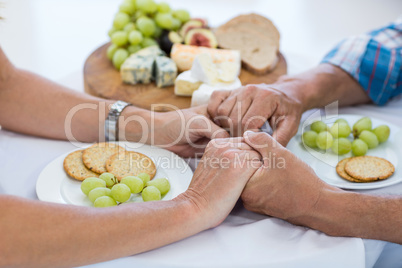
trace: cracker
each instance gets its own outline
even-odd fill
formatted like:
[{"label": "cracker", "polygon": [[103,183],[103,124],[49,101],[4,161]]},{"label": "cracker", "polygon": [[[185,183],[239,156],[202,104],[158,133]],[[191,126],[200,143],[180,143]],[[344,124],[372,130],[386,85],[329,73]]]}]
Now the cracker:
[{"label": "cracker", "polygon": [[127,176],[135,176],[141,173],[149,173],[151,180],[155,175],[156,171],[156,167],[153,161],[147,156],[143,154],[137,152],[131,151],[127,151],[123,152],[117,153],[113,155],[107,160],[106,167],[107,171],[115,175],[119,182],[123,178]]},{"label": "cracker", "polygon": [[113,143],[102,142],[104,143],[97,143],[89,147],[83,151],[82,159],[84,164],[88,169],[101,174],[102,173],[107,172],[105,165],[108,158],[114,154],[120,151],[124,151],[124,148]]},{"label": "cracker", "polygon": [[366,182],[386,179],[394,173],[395,169],[392,163],[391,163],[385,159],[377,157],[371,156],[360,156],[358,157],[354,157],[348,161],[345,165],[345,169],[346,173],[355,178]]},{"label": "cracker", "polygon": [[357,179],[356,179],[345,172],[345,167],[346,163],[352,158],[346,158],[340,161],[339,161],[336,167],[336,171],[338,175],[344,179],[349,180],[347,181],[356,182],[358,183],[365,182]]},{"label": "cracker", "polygon": [[64,160],[63,165],[64,169],[69,176],[75,179],[82,181],[87,178],[90,177],[97,177],[100,175],[96,173],[91,171],[92,170],[87,169],[82,160],[82,158],[83,150],[79,150],[73,152],[66,156]]}]

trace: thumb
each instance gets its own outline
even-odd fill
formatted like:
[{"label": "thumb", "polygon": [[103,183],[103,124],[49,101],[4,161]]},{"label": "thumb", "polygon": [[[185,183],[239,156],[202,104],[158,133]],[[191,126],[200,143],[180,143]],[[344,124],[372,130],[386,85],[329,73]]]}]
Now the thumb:
[{"label": "thumb", "polygon": [[210,127],[211,131],[209,133],[208,130],[205,134],[206,137],[212,140],[212,139],[221,138],[229,138],[230,136],[228,132],[214,123],[213,121],[209,120],[209,121],[211,128]]},{"label": "thumb", "polygon": [[243,136],[245,140],[246,143],[256,151],[259,152],[263,159],[267,159],[269,157],[269,153],[275,146],[279,146],[275,140],[268,134],[264,132],[260,132],[246,131]]},{"label": "thumb", "polygon": [[286,146],[292,137],[297,133],[297,129],[298,125],[296,124],[296,120],[286,119],[284,119],[279,122],[276,126],[273,132],[272,137],[279,143],[283,146],[286,147]]}]

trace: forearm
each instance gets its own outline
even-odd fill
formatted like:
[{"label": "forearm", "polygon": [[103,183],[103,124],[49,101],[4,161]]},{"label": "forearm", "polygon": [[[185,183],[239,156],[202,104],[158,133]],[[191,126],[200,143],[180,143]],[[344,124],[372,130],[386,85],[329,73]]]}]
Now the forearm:
[{"label": "forearm", "polygon": [[41,267],[70,267],[108,260],[147,251],[179,240],[199,232],[206,228],[197,221],[199,215],[186,199],[136,204],[127,204],[111,208],[94,208],[60,205],[42,202],[30,201],[14,197],[1,196],[0,237],[0,250],[2,256],[0,260],[0,266]]},{"label": "forearm", "polygon": [[[25,134],[57,139],[74,139],[85,142],[94,142],[104,137],[104,122],[110,107],[108,106],[115,101],[97,98],[80,92],[76,92],[29,72],[16,69],[13,68],[8,78],[0,83],[0,125],[7,129]],[[133,131],[128,138],[134,141],[138,141],[141,137],[142,130],[139,126],[138,120],[130,123],[129,126]],[[125,115],[137,115],[145,120],[149,120],[149,113],[141,109],[134,107],[130,107]],[[124,134],[124,129],[120,132]]]},{"label": "forearm", "polygon": [[320,64],[315,68],[295,76],[283,76],[274,84],[272,86],[282,91],[286,94],[295,98],[301,102],[304,111],[314,108],[320,108],[339,100],[339,106],[344,106],[360,104],[371,101],[358,82],[346,72],[339,68],[330,64]]},{"label": "forearm", "polygon": [[359,237],[361,238],[382,240],[402,244],[402,214],[400,213],[402,205],[402,197],[391,197],[366,195],[357,193],[331,189],[325,189],[310,216],[295,221],[301,224],[322,231],[328,235],[337,236]]}]

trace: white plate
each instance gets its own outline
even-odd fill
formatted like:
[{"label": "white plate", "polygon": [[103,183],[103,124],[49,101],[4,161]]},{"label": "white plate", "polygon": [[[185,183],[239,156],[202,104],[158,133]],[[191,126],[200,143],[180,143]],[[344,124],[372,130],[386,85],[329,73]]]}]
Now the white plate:
[{"label": "white plate", "polygon": [[[309,126],[313,121],[321,120],[331,126],[337,118],[343,118],[348,121],[351,128],[356,121],[363,117],[358,115],[342,115],[342,114],[335,117],[327,118],[313,117],[306,120],[300,128],[297,134],[289,143],[287,148],[310,165],[315,171],[320,178],[329,184],[338,187],[346,189],[372,189],[386,187],[398,183],[402,181],[402,173],[400,161],[402,161],[402,130],[395,125],[375,118],[371,118],[373,123],[373,128],[380,125],[385,124],[389,126],[391,130],[391,133],[388,141],[375,148],[368,151],[367,155],[370,155],[384,158],[391,162],[395,167],[395,172],[389,179],[367,183],[356,183],[345,180],[336,173],[335,167],[339,161],[347,157],[351,157],[352,153],[340,156],[336,155],[330,149],[326,152],[309,148],[303,145],[301,140],[302,130],[309,130]],[[352,141],[352,135],[348,138]]]},{"label": "white plate", "polygon": [[[38,178],[36,186],[36,190],[39,200],[64,204],[70,204],[84,206],[92,206],[92,204],[86,196],[82,192],[80,188],[81,182],[71,178],[66,174],[63,168],[63,163],[64,159],[71,151],[55,159],[43,169]],[[119,145],[129,151],[132,150],[145,154],[153,160],[157,168],[155,178],[165,177],[170,181],[171,187],[170,191],[161,200],[169,200],[184,192],[188,187],[191,181],[193,173],[191,169],[185,161],[175,154],[167,150],[137,143],[119,142]],[[131,198],[128,202],[143,202],[140,194],[133,194]],[[84,147],[90,146],[90,143]]]}]

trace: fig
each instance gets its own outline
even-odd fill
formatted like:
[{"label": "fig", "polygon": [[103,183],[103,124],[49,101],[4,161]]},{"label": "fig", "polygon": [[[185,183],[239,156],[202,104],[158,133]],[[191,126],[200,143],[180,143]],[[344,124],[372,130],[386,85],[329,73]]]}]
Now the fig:
[{"label": "fig", "polygon": [[202,22],[202,28],[208,28],[208,23],[206,19],[204,18],[193,18],[190,20],[194,21],[198,21]]},{"label": "fig", "polygon": [[185,38],[185,44],[187,45],[200,46],[212,48],[216,48],[218,44],[217,40],[215,36],[212,32],[211,30],[202,28],[198,28],[200,29],[193,29],[188,32]]},{"label": "fig", "polygon": [[199,28],[202,28],[204,23],[199,20],[190,20],[183,25],[180,30],[180,34],[184,39],[186,35],[191,29]]},{"label": "fig", "polygon": [[169,55],[171,51],[172,46],[176,43],[183,43],[183,39],[177,32],[173,31],[163,31],[161,37],[160,35],[159,44],[161,49]]}]

